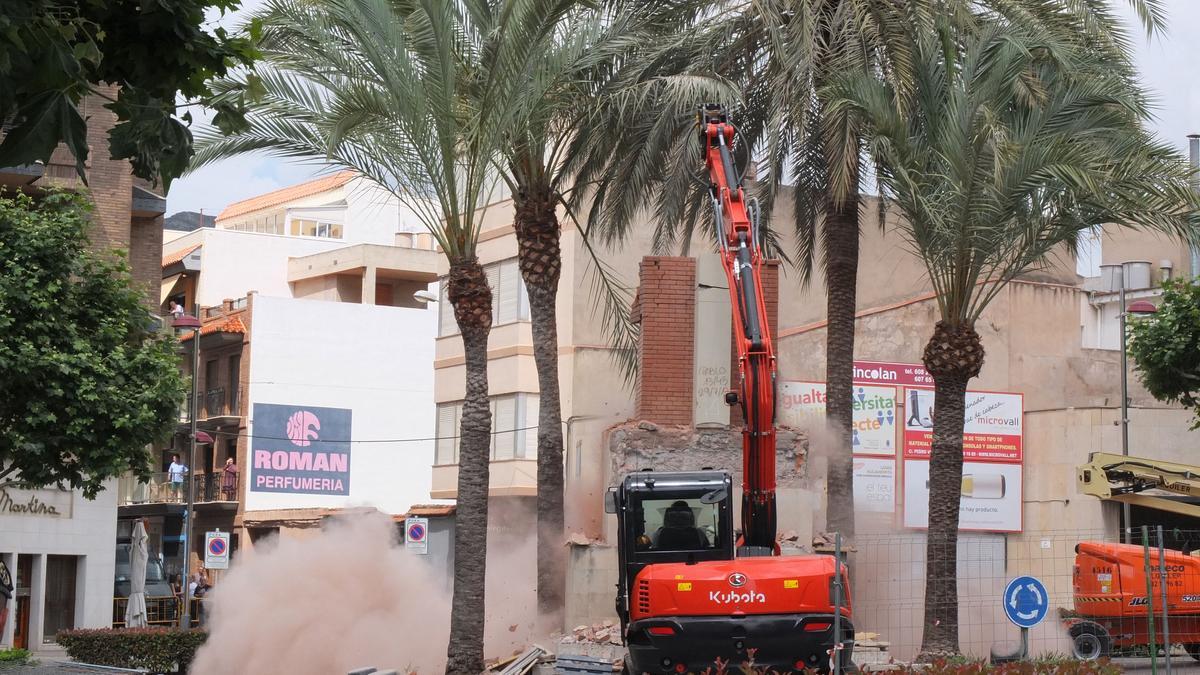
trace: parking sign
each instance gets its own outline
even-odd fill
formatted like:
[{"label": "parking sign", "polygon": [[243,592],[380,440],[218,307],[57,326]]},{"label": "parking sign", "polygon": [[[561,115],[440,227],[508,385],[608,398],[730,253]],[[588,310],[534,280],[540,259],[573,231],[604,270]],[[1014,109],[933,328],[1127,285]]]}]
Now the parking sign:
[{"label": "parking sign", "polygon": [[428,554],[428,518],[411,517],[406,519],[405,524],[405,545],[407,550],[414,553],[423,555]]},{"label": "parking sign", "polygon": [[228,569],[229,563],[229,534],[219,531],[206,532],[205,559],[204,565],[206,569]]}]

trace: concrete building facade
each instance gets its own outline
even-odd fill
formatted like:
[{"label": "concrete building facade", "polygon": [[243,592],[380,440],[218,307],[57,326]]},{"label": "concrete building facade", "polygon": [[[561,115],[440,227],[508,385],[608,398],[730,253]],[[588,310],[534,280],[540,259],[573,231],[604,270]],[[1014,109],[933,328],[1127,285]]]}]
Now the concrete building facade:
[{"label": "concrete building facade", "polygon": [[[429,496],[434,427],[432,354],[437,310],[416,297],[436,279],[438,255],[394,198],[345,171],[233,204],[218,215],[215,228],[201,228],[165,243],[160,267],[162,314],[168,315],[171,305],[200,308],[198,428],[205,433],[190,472],[198,503],[191,546],[182,547],[184,500],[171,491],[166,470],[174,454],[186,463],[189,447],[191,401],[181,410],[179,431],[172,444],[157,451],[161,472],[148,484],[123,481],[120,511],[123,523],[142,516],[151,522],[151,549],[162,554],[169,576],[180,572],[185,554],[200,562],[204,532],[219,529],[230,533],[234,560],[271,536],[304,536],[331,517],[365,507],[400,517]],[[191,373],[193,334],[183,333],[183,371]],[[231,458],[237,471],[224,469]]]},{"label": "concrete building facade", "polygon": [[[621,249],[601,250],[605,262],[625,290],[640,332],[640,377],[626,383],[608,345],[600,300],[593,293],[589,256],[573,223],[563,215],[563,267],[558,306],[568,528],[572,543],[568,626],[610,616],[615,579],[614,524],[603,515],[603,491],[625,472],[642,468],[695,469],[705,465],[740,470],[740,423],[717,402],[736,374],[729,339],[728,299],[714,255],[703,253],[689,257],[651,257],[650,233],[639,232]],[[1155,298],[1163,275],[1193,275],[1184,245],[1158,236],[1104,230],[1083,253],[1079,271],[1067,251],[1008,286],[986,311],[978,326],[988,353],[984,369],[969,387],[974,392],[1010,392],[1023,400],[1023,460],[1013,476],[1020,487],[1016,531],[964,533],[960,554],[964,575],[977,579],[969,592],[992,598],[994,583],[1023,572],[1044,572],[1055,602],[1069,607],[1072,548],[1080,538],[1118,538],[1120,507],[1074,494],[1074,469],[1093,451],[1120,452],[1120,356],[1114,293],[1103,289],[1101,267],[1129,261],[1148,261],[1130,268],[1131,298]],[[856,360],[918,365],[936,318],[936,305],[921,261],[909,251],[894,212],[881,224],[873,200],[864,203],[857,314]],[[873,476],[872,485],[891,483],[890,505],[859,514],[859,534],[880,544],[860,547],[858,565],[867,572],[855,586],[858,601],[877,609],[901,656],[919,643],[924,534],[905,524],[905,464],[897,434],[893,459],[880,458],[891,477]],[[774,265],[764,279],[773,308],[780,381],[798,383],[823,381],[826,298],[820,273],[803,285],[796,270]],[[827,435],[819,423],[782,430],[778,453],[780,532],[788,536],[793,552],[813,550],[813,537],[825,529]],[[536,398],[537,386],[527,315],[517,313],[512,321],[496,321],[489,344],[489,385],[503,425],[509,423],[503,397]],[[1131,454],[1186,462],[1200,435],[1190,429],[1189,413],[1152,400],[1131,376]],[[433,475],[433,495],[452,498],[457,474],[451,451],[456,420],[451,412],[463,396],[461,342],[446,323],[449,307],[443,302],[434,392],[439,406],[439,449]],[[516,243],[507,201],[489,206],[479,246],[481,263],[500,274],[491,278],[498,306],[506,302],[505,265],[515,265]],[[493,452],[492,499],[536,495],[535,457]],[[964,648],[984,654],[1006,625],[990,621],[964,637]],[[1047,626],[1040,645],[1062,651],[1061,637]],[[900,387],[892,399],[902,432],[906,402]],[[537,419],[518,415],[512,423],[532,435]],[[785,230],[791,218],[785,207],[774,218]],[[708,252],[708,243],[696,239],[687,250]],[[1149,516],[1135,513],[1134,526]]]}]

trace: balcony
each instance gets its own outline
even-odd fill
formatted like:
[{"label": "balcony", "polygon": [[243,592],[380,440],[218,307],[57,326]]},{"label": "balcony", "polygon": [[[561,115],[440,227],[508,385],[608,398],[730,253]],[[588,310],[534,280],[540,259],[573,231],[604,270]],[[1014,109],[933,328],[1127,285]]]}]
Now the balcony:
[{"label": "balcony", "polygon": [[[537,496],[537,458],[520,458],[518,459],[492,459],[490,463],[489,476],[489,497],[507,496]],[[457,497],[457,487],[459,466],[455,464],[433,465],[432,485],[430,496],[434,499],[453,499]]]},{"label": "balcony", "polygon": [[[237,425],[245,414],[245,404],[244,387],[233,388],[220,387],[207,390],[201,393],[198,423],[209,428],[232,425]],[[178,421],[180,425],[190,425],[191,395],[188,394],[180,407]]]},{"label": "balcony", "polygon": [[[151,474],[149,482],[141,482],[130,476],[125,476],[120,479],[118,486],[118,506],[126,506],[146,504],[185,504],[187,500],[187,482],[171,483],[166,472]],[[237,503],[240,492],[240,474],[232,474],[227,484],[225,479],[224,470],[191,474],[190,478],[195,492],[194,499],[195,503]]]},{"label": "balcony", "polygon": [[223,424],[235,424],[244,414],[244,389],[239,387],[229,388],[222,387],[207,390],[204,395],[202,420],[219,426]]}]

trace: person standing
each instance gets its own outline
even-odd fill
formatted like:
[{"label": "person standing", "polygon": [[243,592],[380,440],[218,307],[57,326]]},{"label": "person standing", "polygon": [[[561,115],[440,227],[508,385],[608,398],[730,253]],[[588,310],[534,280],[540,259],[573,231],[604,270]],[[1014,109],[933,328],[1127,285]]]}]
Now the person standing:
[{"label": "person standing", "polygon": [[173,319],[177,319],[181,317],[185,312],[184,308],[180,304],[173,300],[171,300],[169,306],[169,311]]},{"label": "person standing", "polygon": [[180,463],[178,454],[173,454],[171,463],[168,468],[168,478],[171,492],[173,497],[176,502],[182,501],[183,491],[185,476],[189,470],[185,464]]},{"label": "person standing", "polygon": [[237,498],[237,490],[239,469],[233,457],[229,457],[226,461],[221,478],[221,487],[222,499],[226,501],[235,501]]}]

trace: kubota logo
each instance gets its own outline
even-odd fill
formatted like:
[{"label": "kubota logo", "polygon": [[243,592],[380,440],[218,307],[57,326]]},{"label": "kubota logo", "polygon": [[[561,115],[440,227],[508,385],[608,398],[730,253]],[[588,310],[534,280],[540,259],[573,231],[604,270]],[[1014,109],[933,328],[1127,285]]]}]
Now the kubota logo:
[{"label": "kubota logo", "polygon": [[739,572],[735,572],[728,576],[728,581],[731,586],[736,588],[744,586],[747,581],[747,576]]},{"label": "kubota logo", "polygon": [[301,447],[309,446],[312,440],[318,439],[318,432],[321,427],[319,420],[315,414],[309,411],[301,410],[291,415],[286,424],[286,433],[292,444]]},{"label": "kubota logo", "polygon": [[716,591],[711,591],[709,595],[709,601],[718,604],[755,603],[766,603],[765,594],[760,592],[752,591],[739,592],[735,591],[724,592]]}]

